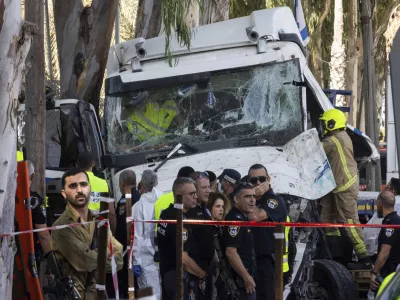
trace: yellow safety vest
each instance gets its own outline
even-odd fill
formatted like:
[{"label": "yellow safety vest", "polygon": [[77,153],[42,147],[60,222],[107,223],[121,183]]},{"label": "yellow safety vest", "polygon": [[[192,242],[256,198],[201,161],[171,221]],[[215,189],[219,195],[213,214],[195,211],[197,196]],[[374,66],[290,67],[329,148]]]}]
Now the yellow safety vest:
[{"label": "yellow safety vest", "polygon": [[101,212],[100,211],[100,193],[109,193],[109,190],[107,182],[105,180],[95,176],[92,172],[86,172],[88,175],[91,188],[91,192],[89,204],[88,203],[88,208],[95,213]]},{"label": "yellow safety vest", "polygon": [[144,112],[138,111],[133,112],[130,116],[127,121],[128,130],[140,141],[145,141],[152,137],[161,136],[165,134],[175,116],[177,115],[178,111],[176,104],[173,100],[166,101],[160,106],[158,102],[152,102],[146,104]]},{"label": "yellow safety vest", "polygon": [[[154,207],[155,219],[158,220],[163,210],[167,209],[170,205],[174,203],[174,198],[172,190],[171,192],[161,195],[156,202]],[[155,230],[157,230],[157,223],[156,226]]]},{"label": "yellow safety vest", "polygon": [[[285,228],[285,252],[283,256],[283,273],[285,273],[289,271],[289,263],[288,259],[289,249],[289,234],[290,228],[291,227],[287,226]],[[285,222],[290,222],[290,219],[288,215]]]},{"label": "yellow safety vest", "polygon": [[[390,274],[391,275],[386,276],[379,288],[377,295],[377,297],[380,296],[380,295],[383,291],[388,283],[389,283],[396,273],[397,272],[394,272]],[[399,299],[398,297],[397,299]]]},{"label": "yellow safety vest", "polygon": [[22,161],[24,160],[24,156],[22,151],[17,151],[16,155],[17,161],[17,162]]}]

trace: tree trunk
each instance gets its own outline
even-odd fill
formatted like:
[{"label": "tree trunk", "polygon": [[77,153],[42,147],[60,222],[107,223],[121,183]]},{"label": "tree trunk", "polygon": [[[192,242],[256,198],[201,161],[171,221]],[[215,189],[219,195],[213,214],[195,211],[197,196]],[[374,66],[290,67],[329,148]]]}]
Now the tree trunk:
[{"label": "tree trunk", "polygon": [[[17,0],[0,0],[0,68],[1,72],[0,81],[0,143],[1,147],[0,158],[0,234],[12,232],[14,227],[15,200],[16,184],[16,155],[17,133],[17,117],[18,99],[26,57],[31,43],[31,35],[34,29],[34,26],[22,24],[21,5],[21,1]],[[15,249],[13,238],[9,237],[1,238],[0,247],[0,294],[2,299],[11,299],[13,272],[13,250]]]},{"label": "tree trunk", "polygon": [[139,0],[136,21],[136,27],[135,36],[136,38],[141,37],[147,39],[155,37],[159,35],[161,30],[161,25],[162,21],[161,12],[162,1],[154,0]]},{"label": "tree trunk", "polygon": [[[343,5],[342,0],[335,0],[334,15],[334,34],[332,46],[331,51],[330,76],[330,84],[329,88],[336,89],[345,89],[345,80],[344,76],[346,67],[346,57],[345,48],[343,42]],[[345,104],[342,97],[337,99],[336,105],[341,106]]]},{"label": "tree trunk", "polygon": [[349,5],[348,16],[348,42],[347,55],[348,61],[346,71],[346,89],[353,91],[352,98],[353,102],[351,106],[350,112],[348,116],[348,121],[351,125],[356,126],[357,121],[358,95],[357,81],[358,69],[358,61],[357,38],[358,10],[358,0],[350,0],[348,4]]},{"label": "tree trunk", "polygon": [[214,23],[227,20],[229,19],[229,0],[203,0],[204,10],[200,18],[200,25],[202,25]]},{"label": "tree trunk", "polygon": [[45,147],[46,125],[45,87],[44,35],[44,0],[25,0],[25,20],[35,24],[39,30],[38,34],[33,38],[31,50],[28,55],[29,65],[31,65],[30,69],[26,75],[25,86],[25,108],[26,112],[25,137],[25,147],[27,151],[27,157],[33,164],[35,168],[35,173],[32,189],[44,198],[45,196]]},{"label": "tree trunk", "polygon": [[81,0],[54,0],[54,14],[60,69],[60,86],[62,98],[73,98],[82,99],[89,102],[98,110],[100,94],[112,35],[114,22],[118,4],[118,0],[94,0],[90,6],[84,7]]},{"label": "tree trunk", "polygon": [[[373,54],[373,38],[372,33],[371,10],[371,0],[363,0],[361,6],[361,19],[362,25],[363,47],[363,62],[364,66],[363,77],[363,86],[365,103],[366,129],[366,133],[371,139],[377,148],[379,148],[377,107],[376,98],[376,85],[375,66]],[[380,165],[379,160],[375,167],[369,166],[367,173],[369,188],[376,191],[380,191],[381,180]]]}]

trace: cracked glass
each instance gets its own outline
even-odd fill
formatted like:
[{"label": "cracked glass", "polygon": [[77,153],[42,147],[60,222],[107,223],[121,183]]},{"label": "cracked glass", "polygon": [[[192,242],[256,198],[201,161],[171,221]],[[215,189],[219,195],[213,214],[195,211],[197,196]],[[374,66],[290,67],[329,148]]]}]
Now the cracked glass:
[{"label": "cracked glass", "polygon": [[258,138],[280,147],[303,131],[302,120],[301,89],[291,83],[294,81],[301,82],[299,63],[297,59],[284,62],[254,66],[246,68],[212,72],[208,80],[184,85],[171,85],[161,88],[129,91],[113,96],[107,96],[105,105],[106,145],[108,152],[116,154],[133,153],[140,151],[167,148],[183,142],[191,145],[235,139]]}]

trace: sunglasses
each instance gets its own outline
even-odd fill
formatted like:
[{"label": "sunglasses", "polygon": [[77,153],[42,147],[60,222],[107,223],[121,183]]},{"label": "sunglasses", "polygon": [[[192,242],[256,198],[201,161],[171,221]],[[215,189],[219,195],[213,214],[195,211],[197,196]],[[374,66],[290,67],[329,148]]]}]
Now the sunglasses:
[{"label": "sunglasses", "polygon": [[205,179],[203,178],[209,179],[209,175],[208,172],[196,172],[195,179]]},{"label": "sunglasses", "polygon": [[250,183],[254,185],[255,184],[257,184],[258,180],[261,184],[262,183],[266,182],[267,178],[267,176],[257,176],[255,177],[251,177],[249,180]]}]

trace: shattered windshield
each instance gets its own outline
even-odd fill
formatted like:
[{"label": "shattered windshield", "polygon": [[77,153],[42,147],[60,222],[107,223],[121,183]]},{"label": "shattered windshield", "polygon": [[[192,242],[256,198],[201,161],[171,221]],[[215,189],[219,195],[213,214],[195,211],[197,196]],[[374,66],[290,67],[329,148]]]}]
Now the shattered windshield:
[{"label": "shattered windshield", "polygon": [[300,88],[290,84],[294,81],[301,81],[298,59],[284,62],[244,68],[213,72],[207,80],[184,85],[171,85],[161,88],[129,91],[113,96],[107,96],[105,108],[106,144],[109,153],[132,153],[145,150],[159,149],[173,146],[179,142],[184,142],[191,145],[202,143],[235,139],[258,137],[275,145],[282,145],[302,132],[302,116]]}]

